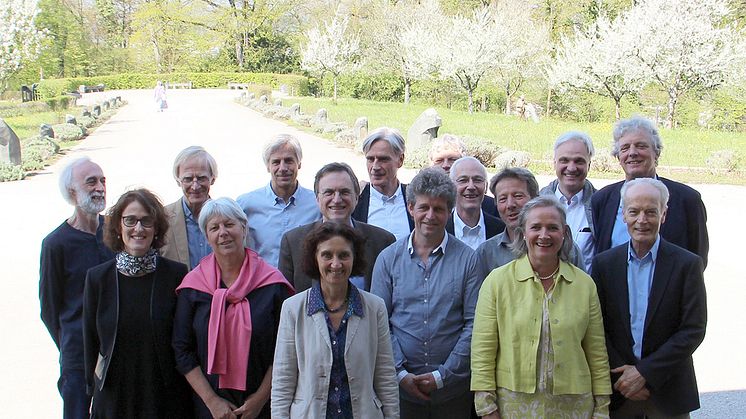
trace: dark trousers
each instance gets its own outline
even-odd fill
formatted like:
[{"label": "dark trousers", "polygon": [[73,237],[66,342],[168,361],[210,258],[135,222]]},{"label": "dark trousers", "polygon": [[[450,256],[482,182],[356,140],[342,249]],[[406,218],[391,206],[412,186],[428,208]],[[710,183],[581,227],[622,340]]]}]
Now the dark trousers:
[{"label": "dark trousers", "polygon": [[58,381],[58,389],[63,400],[63,419],[83,419],[91,417],[89,412],[91,399],[86,392],[86,384],[84,370],[80,369],[62,369],[60,377]]},{"label": "dark trousers", "polygon": [[465,394],[438,404],[429,402],[417,403],[406,400],[400,397],[400,401],[401,419],[470,419],[473,402],[473,393],[468,390]]},{"label": "dark trousers", "polygon": [[641,401],[626,400],[619,408],[613,411],[610,411],[610,418],[613,419],[689,419],[690,417],[689,413],[678,415],[668,415],[660,411],[651,400]]}]

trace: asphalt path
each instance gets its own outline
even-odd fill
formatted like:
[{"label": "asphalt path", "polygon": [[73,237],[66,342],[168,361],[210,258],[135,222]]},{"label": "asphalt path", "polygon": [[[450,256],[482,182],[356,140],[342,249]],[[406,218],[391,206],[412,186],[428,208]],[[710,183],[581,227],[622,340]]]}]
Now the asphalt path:
[{"label": "asphalt path", "polygon": [[[364,160],[359,152],[337,147],[325,140],[270,119],[234,102],[235,91],[219,90],[169,90],[169,110],[156,112],[151,91],[129,91],[86,94],[82,100],[87,103],[120,94],[129,103],[91,135],[72,149],[57,163],[23,181],[0,183],[0,275],[6,287],[0,306],[0,357],[4,379],[0,381],[0,416],[11,418],[55,418],[61,416],[61,401],[55,385],[59,374],[58,353],[39,316],[38,289],[39,250],[42,239],[73,212],[59,195],[57,172],[71,158],[87,154],[102,167],[107,178],[107,201],[110,206],[122,192],[135,187],[146,187],[156,192],[166,204],[179,198],[182,192],[171,175],[173,159],[180,150],[191,145],[202,145],[217,159],[220,174],[211,190],[211,197],[233,197],[265,185],[270,180],[261,159],[262,145],[278,133],[291,133],[300,139],[304,154],[299,177],[301,184],[312,188],[314,172],[329,161],[345,161],[351,165],[361,179],[367,179]],[[710,260],[705,276],[708,294],[708,329],[706,338],[694,356],[703,407],[693,417],[722,418],[746,417],[746,318],[743,303],[746,292],[746,266],[738,262],[743,254],[737,243],[746,237],[741,215],[746,205],[746,187],[725,185],[693,185],[702,195],[708,211],[708,227],[710,235]],[[404,182],[412,178],[413,171],[403,170],[400,177]],[[548,183],[550,177],[538,177],[541,185]],[[598,188],[609,181],[594,181]]]}]

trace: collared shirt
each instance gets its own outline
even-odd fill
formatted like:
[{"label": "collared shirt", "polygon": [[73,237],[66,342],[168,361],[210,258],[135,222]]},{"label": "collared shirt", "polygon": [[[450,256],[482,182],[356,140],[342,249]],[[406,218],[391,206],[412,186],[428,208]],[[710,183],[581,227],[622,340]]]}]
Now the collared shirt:
[{"label": "collared shirt", "polygon": [[463,222],[458,214],[457,210],[454,209],[453,213],[454,227],[454,235],[460,240],[476,251],[480,244],[486,241],[486,230],[483,213],[480,209],[480,217],[478,223],[473,227],[468,226]]},{"label": "collared shirt", "polygon": [[637,358],[641,360],[643,334],[650,291],[652,284],[660,241],[660,235],[658,235],[654,244],[648,253],[641,258],[637,255],[632,246],[631,240],[628,246],[628,262],[627,275],[631,332],[634,340],[633,351]]},{"label": "collared shirt", "polygon": [[401,183],[393,195],[389,197],[384,195],[378,191],[371,185],[368,215],[368,224],[374,225],[393,233],[397,240],[407,237],[410,233],[410,228],[407,214],[407,210],[402,192]]},{"label": "collared shirt", "polygon": [[418,374],[433,373],[438,389],[431,394],[434,404],[468,392],[470,346],[474,312],[479,288],[479,279],[476,255],[472,249],[446,233],[442,242],[429,254],[427,262],[423,262],[415,250],[412,242],[414,231],[410,236],[398,241],[384,250],[377,259],[373,274],[371,292],[383,298],[389,314],[395,364],[400,380],[408,373]]},{"label": "collared shirt", "polygon": [[352,410],[351,396],[344,358],[348,320],[353,314],[359,317],[364,317],[362,302],[358,290],[353,284],[349,284],[348,293],[348,307],[340,323],[339,328],[335,331],[328,314],[328,310],[323,298],[322,292],[318,281],[310,289],[307,310],[307,315],[311,316],[319,311],[323,310],[332,347],[332,364],[327,401],[327,418],[352,418]]},{"label": "collared shirt", "polygon": [[594,250],[594,242],[593,237],[586,213],[586,208],[583,202],[584,194],[582,189],[572,197],[569,202],[558,187],[555,191],[555,195],[561,203],[565,205],[566,211],[566,220],[568,225],[571,229],[573,239],[582,253],[584,264],[583,270],[590,273]]},{"label": "collared shirt", "polygon": [[627,242],[631,239],[628,231],[627,226],[623,218],[623,211],[622,202],[620,199],[620,203],[616,215],[611,237],[611,248],[618,246]]},{"label": "collared shirt", "polygon": [[279,262],[279,253],[282,236],[288,231],[294,228],[317,221],[321,216],[314,192],[298,185],[296,190],[287,202],[275,194],[270,183],[266,186],[240,196],[236,199],[248,218],[248,226],[252,248],[268,263],[276,267]]},{"label": "collared shirt", "polygon": [[205,236],[200,229],[197,220],[194,219],[193,215],[184,198],[182,198],[182,207],[184,211],[190,264],[190,270],[195,268],[204,257],[213,252]]},{"label": "collared shirt", "polygon": [[481,275],[485,277],[493,270],[514,260],[515,257],[510,246],[511,242],[508,236],[507,227],[506,230],[487,240],[478,247],[476,251],[480,265]]}]

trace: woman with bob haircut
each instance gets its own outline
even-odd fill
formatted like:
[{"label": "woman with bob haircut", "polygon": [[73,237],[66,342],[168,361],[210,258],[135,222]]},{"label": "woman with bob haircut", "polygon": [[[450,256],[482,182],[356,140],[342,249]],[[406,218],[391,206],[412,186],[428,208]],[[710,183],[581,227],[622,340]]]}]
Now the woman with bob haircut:
[{"label": "woman with bob haircut", "polygon": [[283,304],[275,356],[271,400],[272,418],[399,418],[398,384],[396,378],[386,307],[381,298],[359,289],[349,281],[350,277],[363,274],[365,269],[363,239],[353,228],[345,224],[327,222],[318,225],[307,234],[304,250],[304,268],[306,274],[315,280],[311,288],[290,298]]},{"label": "woman with bob haircut", "polygon": [[178,372],[183,373],[192,388],[195,416],[199,418],[270,418],[269,400],[273,358],[282,302],[295,291],[278,270],[260,258],[258,254],[244,246],[248,219],[237,203],[229,197],[206,201],[201,210],[198,223],[213,251],[200,262],[184,279],[178,290],[173,340]]},{"label": "woman with bob haircut", "polygon": [[513,249],[517,259],[491,272],[484,281],[479,294],[472,337],[471,388],[475,393],[476,414],[484,418],[549,418],[562,417],[585,418],[608,418],[609,397],[611,390],[608,359],[599,301],[594,282],[585,272],[568,262],[573,243],[562,204],[554,196],[540,196],[531,200],[521,209]]},{"label": "woman with bob haircut", "polygon": [[83,318],[85,370],[88,390],[93,396],[91,418],[192,418],[192,410],[186,381],[176,372],[171,339],[176,299],[175,290],[187,272],[186,265],[158,256],[158,251],[163,245],[168,226],[163,206],[155,195],[146,189],[136,189],[123,194],[109,211],[104,226],[104,243],[116,253],[116,258],[88,270],[85,284]]}]

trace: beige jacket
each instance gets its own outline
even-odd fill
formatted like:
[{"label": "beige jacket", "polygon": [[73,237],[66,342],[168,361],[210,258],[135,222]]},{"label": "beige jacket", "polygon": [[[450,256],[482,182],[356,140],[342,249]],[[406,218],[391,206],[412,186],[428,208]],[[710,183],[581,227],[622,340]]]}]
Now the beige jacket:
[{"label": "beige jacket", "polygon": [[160,250],[161,256],[184,264],[190,268],[188,241],[186,227],[185,214],[182,205],[182,197],[175,202],[165,207],[165,211],[168,218],[169,226],[166,236],[166,244]]}]

